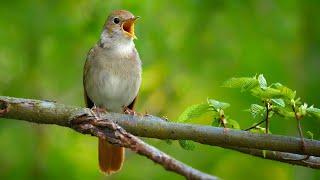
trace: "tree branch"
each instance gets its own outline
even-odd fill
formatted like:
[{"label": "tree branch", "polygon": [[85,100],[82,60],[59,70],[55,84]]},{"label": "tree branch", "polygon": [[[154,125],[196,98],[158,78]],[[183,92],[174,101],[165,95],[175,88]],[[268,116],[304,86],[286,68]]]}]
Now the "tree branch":
[{"label": "tree branch", "polygon": [[[200,179],[217,180],[217,177],[199,171],[173,158],[152,146],[144,142],[138,138],[127,132],[121,127],[111,120],[96,117],[90,109],[84,109],[84,111],[76,111],[76,113],[68,117],[68,123],[61,121],[56,121],[60,125],[69,127],[81,133],[96,136],[106,140],[113,144],[128,148],[137,153],[144,156],[161,165],[167,170],[175,172],[183,176],[187,179]],[[66,112],[71,112],[67,107],[63,107],[55,109],[52,102],[21,99],[17,99],[9,98],[16,101],[8,101],[0,99],[0,116],[6,117],[13,112],[17,112],[16,110],[21,110],[32,119],[27,121],[41,123],[35,119],[41,118],[28,110],[34,109],[43,110],[41,113],[47,112],[48,108],[52,108],[53,112],[60,116],[65,116],[66,114],[62,112],[63,108]],[[48,119],[42,122],[51,124],[51,123],[55,116],[48,117]],[[36,107],[43,107],[46,109],[39,109]],[[19,107],[18,109],[14,109],[13,107]],[[21,118],[22,114],[17,116]],[[74,110],[78,110],[74,106]]]},{"label": "tree branch", "polygon": [[[220,128],[209,126],[202,126],[190,124],[174,123],[165,121],[162,119],[151,115],[139,116],[135,116],[113,113],[106,113],[101,116],[104,119],[112,120],[131,133],[138,136],[162,139],[176,139],[192,140],[204,144],[239,150],[242,152],[254,155],[253,150],[259,154],[261,150],[280,151],[278,154],[280,156],[266,156],[266,158],[280,161],[286,159],[286,154],[279,154],[280,153],[288,152],[295,156],[304,155],[310,155],[313,161],[309,163],[315,163],[319,165],[319,158],[315,156],[320,156],[320,141],[307,139],[305,141],[305,150],[301,150],[301,142],[299,138],[285,136],[265,134],[260,134],[224,128]],[[71,127],[71,120],[78,116],[87,112],[87,109],[73,106],[69,106],[47,101],[43,101],[6,97],[0,97],[3,102],[2,104],[8,106],[7,111],[2,115],[7,118],[18,119],[37,123],[48,124],[56,124],[62,126]],[[302,163],[298,161],[291,161],[290,159],[290,164],[295,164],[309,167],[308,163]],[[312,166],[314,168],[319,168],[319,166]],[[6,108],[2,108],[4,112]],[[281,161],[285,162],[289,163],[288,161]]]}]

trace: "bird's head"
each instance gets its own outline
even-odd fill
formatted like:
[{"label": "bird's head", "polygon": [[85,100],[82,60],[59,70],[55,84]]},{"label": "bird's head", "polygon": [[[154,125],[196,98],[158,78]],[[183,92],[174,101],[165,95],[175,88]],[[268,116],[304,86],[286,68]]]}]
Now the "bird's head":
[{"label": "bird's head", "polygon": [[134,16],[131,12],[124,10],[115,10],[109,15],[105,23],[103,31],[101,35],[101,39],[117,41],[127,41],[127,40],[131,41],[136,38],[134,30],[134,25],[135,21],[139,18],[138,16]]}]

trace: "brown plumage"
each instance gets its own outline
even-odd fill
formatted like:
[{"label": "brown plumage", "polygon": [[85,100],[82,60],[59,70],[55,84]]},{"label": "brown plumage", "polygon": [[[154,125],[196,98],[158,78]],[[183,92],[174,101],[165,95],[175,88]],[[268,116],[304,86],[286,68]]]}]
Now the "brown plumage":
[{"label": "brown plumage", "polygon": [[[126,108],[132,109],[141,83],[141,62],[138,54],[135,48],[133,41],[135,37],[134,32],[134,22],[136,19],[130,12],[122,10],[114,11],[108,17],[99,41],[89,52],[87,58],[84,68],[83,80],[85,101],[88,108],[93,108],[94,106],[113,112],[123,113]],[[124,159],[124,149],[125,148],[113,145],[102,139],[99,139],[98,144],[99,164],[101,171],[109,174],[117,171],[121,169]]]}]

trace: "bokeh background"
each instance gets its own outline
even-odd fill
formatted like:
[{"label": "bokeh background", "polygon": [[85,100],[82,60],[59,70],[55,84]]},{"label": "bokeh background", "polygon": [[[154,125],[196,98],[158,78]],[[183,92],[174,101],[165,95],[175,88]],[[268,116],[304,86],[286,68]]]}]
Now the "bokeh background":
[{"label": "bokeh background", "polygon": [[[0,10],[0,94],[8,96],[53,100],[66,104],[84,106],[82,91],[82,68],[88,51],[98,40],[104,20],[109,12],[116,9],[126,9],[142,17],[136,25],[136,46],[143,61],[143,81],[137,105],[138,111],[166,117],[173,120],[188,106],[203,102],[209,97],[230,103],[231,107],[227,113],[243,127],[247,127],[256,121],[244,110],[257,100],[236,90],[222,88],[221,83],[232,76],[253,76],[262,72],[269,82],[280,82],[296,90],[301,98],[310,104],[320,105],[319,93],[320,43],[320,1],[288,0],[277,1],[269,0],[254,0],[248,1],[226,0],[207,1],[195,0],[176,1],[88,0],[43,1],[37,0],[1,1]],[[97,140],[93,137],[81,135],[70,129],[55,126],[33,124],[24,122],[0,119],[0,179],[183,179],[182,177],[168,171],[141,156],[128,152],[126,161],[121,173],[106,177],[99,172],[97,164]],[[199,144],[194,151],[185,151],[176,142],[170,146],[163,141],[146,139],[150,143],[178,159],[202,171],[227,179],[320,179],[320,171],[261,159],[229,150]],[[295,120],[272,119],[271,131],[278,134],[297,135]],[[308,119],[302,122],[305,131],[309,130],[314,133],[316,139],[320,139],[319,121]],[[210,124],[211,119],[207,119],[195,123]]]}]

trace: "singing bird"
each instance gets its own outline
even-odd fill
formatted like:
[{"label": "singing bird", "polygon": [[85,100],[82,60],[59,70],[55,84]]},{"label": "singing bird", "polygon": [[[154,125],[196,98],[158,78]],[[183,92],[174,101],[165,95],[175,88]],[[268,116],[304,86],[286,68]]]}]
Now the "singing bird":
[{"label": "singing bird", "polygon": [[[101,34],[100,39],[96,44],[89,52],[85,63],[83,76],[84,94],[86,105],[89,108],[93,108],[97,110],[104,110],[111,112],[123,113],[126,111],[132,112],[133,106],[137,96],[140,87],[142,70],[140,58],[133,41],[136,37],[134,31],[134,24],[137,18],[138,18],[128,11],[124,10],[117,10],[112,12],[107,18]],[[110,144],[105,140],[99,138],[98,144],[99,164],[101,171],[109,174],[120,170],[124,160],[124,148]]]}]

